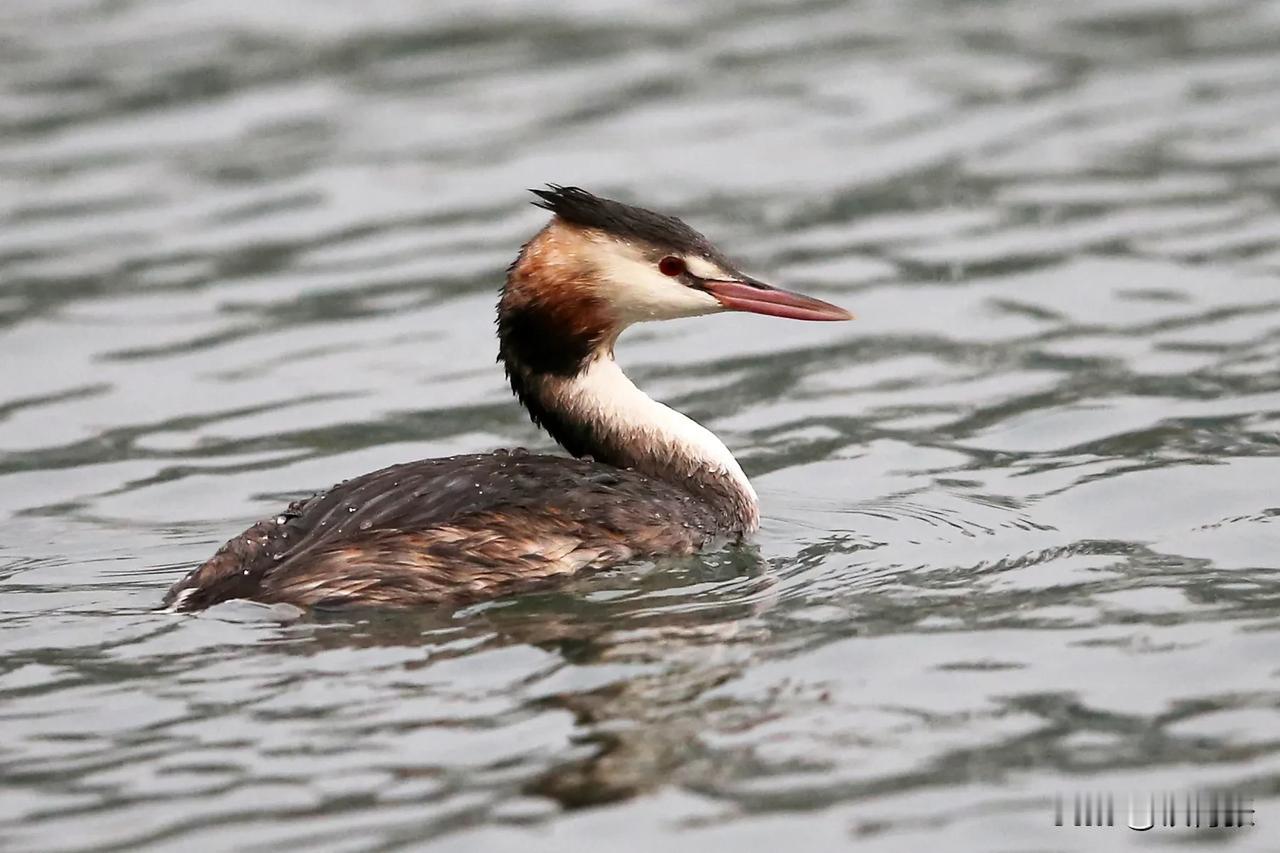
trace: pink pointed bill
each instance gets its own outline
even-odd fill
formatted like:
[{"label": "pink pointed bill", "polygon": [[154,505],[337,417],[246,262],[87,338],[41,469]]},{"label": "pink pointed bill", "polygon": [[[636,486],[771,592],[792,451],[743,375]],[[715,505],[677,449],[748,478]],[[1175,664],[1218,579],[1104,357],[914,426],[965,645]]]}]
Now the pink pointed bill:
[{"label": "pink pointed bill", "polygon": [[854,319],[854,314],[833,304],[797,293],[779,289],[749,279],[744,281],[706,280],[701,283],[702,288],[715,297],[725,309],[792,319],[815,321],[842,321]]}]

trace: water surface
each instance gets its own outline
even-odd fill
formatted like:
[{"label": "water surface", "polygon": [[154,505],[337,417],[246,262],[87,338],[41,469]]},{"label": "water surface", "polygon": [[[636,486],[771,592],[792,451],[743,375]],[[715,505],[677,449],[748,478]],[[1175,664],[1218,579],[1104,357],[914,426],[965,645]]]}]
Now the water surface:
[{"label": "water surface", "polygon": [[[0,645],[0,846],[13,851],[186,849],[473,850],[614,849],[952,851],[1098,850],[1130,844],[1268,850],[1280,813],[1280,73],[1280,4],[1252,0],[718,3],[473,3],[16,0],[0,9]],[[723,316],[631,331],[619,356],[644,388],[709,425],[737,452],[763,498],[764,527],[752,546],[585,578],[564,589],[449,614],[370,614],[289,620],[251,605],[229,605],[197,618],[151,613],[167,585],[241,528],[290,499],[394,461],[502,446],[551,447],[514,406],[493,361],[492,304],[506,263],[542,220],[522,188],[568,182],[682,214],[760,276],[853,307],[858,323],[822,325]],[[1055,829],[1054,795],[1218,787],[1252,791],[1259,826],[1231,833]]]}]

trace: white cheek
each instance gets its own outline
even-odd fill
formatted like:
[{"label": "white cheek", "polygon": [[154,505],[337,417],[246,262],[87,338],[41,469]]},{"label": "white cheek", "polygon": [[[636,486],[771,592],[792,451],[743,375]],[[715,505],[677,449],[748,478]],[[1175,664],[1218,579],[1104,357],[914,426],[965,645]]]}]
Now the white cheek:
[{"label": "white cheek", "polygon": [[689,256],[684,258],[688,270],[694,275],[704,279],[724,279],[730,277],[727,272],[704,258],[697,256]]},{"label": "white cheek", "polygon": [[704,315],[723,310],[718,301],[708,293],[686,286],[678,280],[664,275],[649,261],[633,256],[610,252],[597,259],[608,279],[604,289],[611,307],[622,322],[629,323]]}]

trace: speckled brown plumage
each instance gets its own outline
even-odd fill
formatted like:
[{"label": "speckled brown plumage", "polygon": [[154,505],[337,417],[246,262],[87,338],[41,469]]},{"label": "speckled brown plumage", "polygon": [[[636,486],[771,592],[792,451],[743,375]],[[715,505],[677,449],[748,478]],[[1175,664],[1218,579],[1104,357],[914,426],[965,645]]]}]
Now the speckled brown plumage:
[{"label": "speckled brown plumage", "polygon": [[345,482],[309,500],[293,504],[279,516],[256,523],[169,590],[164,605],[182,610],[197,610],[234,597],[309,606],[364,604],[398,606],[457,605],[536,587],[578,573],[635,558],[691,553],[724,529],[726,522],[715,510],[680,489],[640,474],[587,460],[502,452],[424,460],[393,466]]}]

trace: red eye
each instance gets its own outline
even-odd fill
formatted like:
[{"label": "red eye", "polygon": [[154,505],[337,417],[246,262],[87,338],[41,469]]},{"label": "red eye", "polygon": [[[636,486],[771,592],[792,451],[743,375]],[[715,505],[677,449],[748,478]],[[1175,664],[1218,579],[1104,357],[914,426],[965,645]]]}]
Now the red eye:
[{"label": "red eye", "polygon": [[686,270],[686,266],[684,262],[681,258],[673,256],[666,256],[660,260],[658,267],[660,272],[666,276],[675,277],[683,274]]}]

